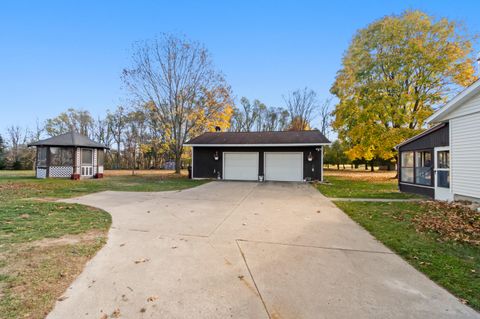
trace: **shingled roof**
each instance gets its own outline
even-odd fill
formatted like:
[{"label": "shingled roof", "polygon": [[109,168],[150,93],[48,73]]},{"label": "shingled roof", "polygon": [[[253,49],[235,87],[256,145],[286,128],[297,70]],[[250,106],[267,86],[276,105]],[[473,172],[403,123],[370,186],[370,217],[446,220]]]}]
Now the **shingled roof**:
[{"label": "shingled roof", "polygon": [[28,146],[51,146],[74,147],[83,147],[96,148],[109,149],[104,145],[96,142],[92,140],[87,137],[76,132],[69,132],[64,134],[53,137],[28,144]]},{"label": "shingled roof", "polygon": [[201,135],[188,141],[185,145],[200,146],[210,146],[214,145],[231,146],[262,145],[271,145],[275,146],[290,145],[315,145],[330,144],[330,141],[318,130],[310,130],[308,131],[278,131],[256,132],[208,132]]}]

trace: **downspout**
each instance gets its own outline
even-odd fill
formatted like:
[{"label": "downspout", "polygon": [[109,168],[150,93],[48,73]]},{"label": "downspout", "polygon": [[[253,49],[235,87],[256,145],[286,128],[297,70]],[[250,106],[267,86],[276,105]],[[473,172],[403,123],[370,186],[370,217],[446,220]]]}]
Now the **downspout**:
[{"label": "downspout", "polygon": [[322,182],[324,181],[323,166],[323,160],[324,148],[325,147],[321,146],[321,150],[320,163],[320,172],[321,176],[320,177],[320,181]]},{"label": "downspout", "polygon": [[192,145],[192,150],[191,165],[191,178],[193,181],[194,177],[194,148]]}]

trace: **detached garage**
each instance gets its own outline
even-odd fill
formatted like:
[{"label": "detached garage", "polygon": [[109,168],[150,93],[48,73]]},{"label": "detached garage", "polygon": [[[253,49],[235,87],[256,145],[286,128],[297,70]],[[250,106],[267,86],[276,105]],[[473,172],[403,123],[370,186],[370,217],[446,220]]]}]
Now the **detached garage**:
[{"label": "detached garage", "polygon": [[331,142],[318,130],[304,131],[258,132],[208,132],[189,141],[186,145],[192,147],[192,178],[212,178],[228,180],[263,181],[306,181],[323,179],[323,147]]}]

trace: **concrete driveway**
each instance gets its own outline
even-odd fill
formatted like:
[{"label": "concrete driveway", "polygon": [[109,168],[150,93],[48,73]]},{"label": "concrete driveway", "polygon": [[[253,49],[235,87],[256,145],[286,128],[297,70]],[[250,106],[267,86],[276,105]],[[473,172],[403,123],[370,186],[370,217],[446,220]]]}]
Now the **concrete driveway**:
[{"label": "concrete driveway", "polygon": [[311,186],[305,184],[283,183],[213,182],[185,191],[156,193],[102,192],[67,201],[101,207],[112,214],[113,222],[107,245],[88,263],[84,271],[64,294],[67,299],[58,302],[48,318],[105,318],[104,314],[127,318],[297,318],[480,318],[478,314],[458,301],[446,291],[432,282],[378,242]]}]

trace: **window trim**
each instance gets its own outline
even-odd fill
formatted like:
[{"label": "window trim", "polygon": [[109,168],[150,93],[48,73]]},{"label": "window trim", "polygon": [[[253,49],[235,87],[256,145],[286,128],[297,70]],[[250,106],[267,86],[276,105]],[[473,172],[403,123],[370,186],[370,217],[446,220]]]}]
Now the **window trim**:
[{"label": "window trim", "polygon": [[[415,151],[409,150],[405,151],[401,151],[400,154],[400,171],[399,178],[400,182],[407,183],[411,184],[415,182]],[[413,173],[412,178],[413,182],[405,181],[402,178],[402,173],[404,169],[412,169]],[[404,164],[403,157],[404,153],[411,153],[412,155],[412,166],[404,166]]]}]

